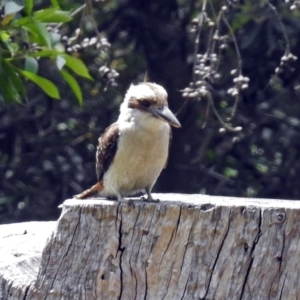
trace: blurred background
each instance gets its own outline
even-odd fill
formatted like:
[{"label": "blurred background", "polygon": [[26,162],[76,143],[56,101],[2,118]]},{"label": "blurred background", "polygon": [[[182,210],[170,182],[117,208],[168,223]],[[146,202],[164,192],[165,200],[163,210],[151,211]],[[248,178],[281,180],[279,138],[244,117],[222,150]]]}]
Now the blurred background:
[{"label": "blurred background", "polygon": [[[22,103],[4,101],[0,102],[0,223],[6,223],[35,220],[56,220],[60,213],[58,204],[96,183],[95,154],[98,138],[106,127],[117,119],[120,104],[129,85],[143,81],[147,72],[150,81],[163,85],[169,93],[169,106],[177,115],[183,128],[174,130],[169,162],[155,186],[154,192],[194,193],[228,196],[285,199],[300,199],[300,80],[299,76],[300,40],[300,15],[297,2],[269,1],[236,1],[156,0],[121,0],[87,1],[82,8],[83,2],[64,0],[59,3],[61,9],[75,11],[72,21],[55,29],[61,36],[66,52],[79,58],[85,63],[94,81],[77,78],[83,93],[83,106],[79,105],[73,93],[59,76],[52,62],[47,59],[39,59],[39,73],[53,81],[60,90],[61,100],[54,100],[34,84],[26,83],[27,97]],[[87,46],[96,35],[102,37],[102,47]],[[49,6],[48,1],[34,1],[34,11]],[[244,86],[234,79],[239,75]],[[77,28],[81,29],[79,37],[75,37]]]}]

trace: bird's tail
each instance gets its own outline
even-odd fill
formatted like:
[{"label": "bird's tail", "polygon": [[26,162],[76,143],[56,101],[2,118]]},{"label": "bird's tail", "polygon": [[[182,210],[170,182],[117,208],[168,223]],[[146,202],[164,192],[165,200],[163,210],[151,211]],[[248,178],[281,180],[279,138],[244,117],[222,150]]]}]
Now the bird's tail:
[{"label": "bird's tail", "polygon": [[85,199],[90,198],[97,195],[103,188],[102,182],[99,181],[99,182],[90,188],[79,194],[74,196],[74,198],[81,199]]}]

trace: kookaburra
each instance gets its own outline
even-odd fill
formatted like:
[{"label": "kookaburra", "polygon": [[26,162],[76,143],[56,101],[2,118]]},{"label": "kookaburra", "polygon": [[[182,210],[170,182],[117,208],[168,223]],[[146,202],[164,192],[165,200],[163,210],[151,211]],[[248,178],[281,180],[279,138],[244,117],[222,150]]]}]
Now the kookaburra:
[{"label": "kookaburra", "polygon": [[180,123],[168,107],[167,97],[167,93],[163,87],[154,83],[141,83],[137,85],[131,85],[126,94],[123,102],[120,107],[120,114],[118,120],[107,128],[99,139],[99,143],[96,154],[96,170],[98,181],[95,185],[75,197],[79,199],[83,199],[98,195],[109,199],[114,198],[121,200],[125,197],[145,190],[148,196],[145,201],[154,201],[151,194],[151,191],[157,179],[167,162],[171,133],[170,125],[174,127],[181,127]]}]

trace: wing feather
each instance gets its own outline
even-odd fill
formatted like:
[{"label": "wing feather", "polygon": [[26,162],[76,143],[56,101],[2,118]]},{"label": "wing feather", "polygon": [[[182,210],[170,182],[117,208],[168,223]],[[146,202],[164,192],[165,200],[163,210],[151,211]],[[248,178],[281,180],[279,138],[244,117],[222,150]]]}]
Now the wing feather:
[{"label": "wing feather", "polygon": [[97,148],[96,155],[96,172],[98,180],[100,182],[103,178],[104,173],[107,171],[113,160],[115,156],[115,154],[117,150],[117,146],[119,135],[119,127],[117,123],[114,123],[108,127],[104,132],[102,136],[99,139],[99,144]]}]

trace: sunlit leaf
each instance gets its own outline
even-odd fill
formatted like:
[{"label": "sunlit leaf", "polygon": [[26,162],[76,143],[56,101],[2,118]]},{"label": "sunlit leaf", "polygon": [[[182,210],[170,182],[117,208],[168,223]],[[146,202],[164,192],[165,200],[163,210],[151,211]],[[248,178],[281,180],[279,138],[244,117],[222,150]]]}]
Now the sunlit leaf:
[{"label": "sunlit leaf", "polygon": [[66,14],[66,12],[62,11],[60,11],[53,15],[43,19],[43,22],[52,23],[64,23],[68,22],[72,20],[72,17]]},{"label": "sunlit leaf", "polygon": [[56,64],[59,70],[61,70],[65,64],[66,62],[65,58],[61,56],[57,56],[56,60]]},{"label": "sunlit leaf", "polygon": [[4,6],[4,16],[11,15],[11,14],[15,14],[20,11],[25,7],[23,6],[21,6],[16,3],[13,1],[7,1]]},{"label": "sunlit leaf", "polygon": [[25,70],[35,74],[38,72],[38,62],[35,58],[31,57],[25,57],[25,64],[24,68]]},{"label": "sunlit leaf", "polygon": [[45,18],[50,16],[54,14],[57,9],[56,7],[50,7],[52,8],[48,8],[40,10],[34,12],[33,16],[36,20],[40,20],[41,21]]},{"label": "sunlit leaf", "polygon": [[67,11],[62,11],[57,9],[57,7],[51,7],[53,8],[42,9],[44,10],[36,11],[34,14],[34,19],[39,21],[48,23],[67,22],[73,19],[69,16],[69,12]]},{"label": "sunlit leaf", "polygon": [[51,3],[54,7],[59,8],[60,8],[60,6],[58,0],[51,0]]},{"label": "sunlit leaf", "polygon": [[73,72],[82,77],[93,80],[89,73],[87,68],[83,62],[79,59],[75,57],[65,54],[63,56],[66,60],[66,66],[72,70]]},{"label": "sunlit leaf", "polygon": [[16,14],[8,14],[10,15],[6,15],[1,21],[1,25],[4,26],[8,25],[13,19],[15,15]]},{"label": "sunlit leaf", "polygon": [[36,38],[39,43],[40,44],[49,47],[50,49],[52,45],[51,43],[51,39],[48,31],[45,24],[43,23],[37,22],[33,22],[35,23],[32,23],[24,25],[24,29],[25,28]]},{"label": "sunlit leaf", "polygon": [[33,0],[26,0],[24,1],[25,7],[25,8],[27,15],[30,15],[32,11],[33,5]]},{"label": "sunlit leaf", "polygon": [[65,52],[65,46],[60,42],[56,43],[54,46],[53,44],[53,49],[59,52]]},{"label": "sunlit leaf", "polygon": [[19,70],[22,75],[33,82],[37,85],[48,95],[53,98],[58,99],[60,98],[59,92],[57,87],[49,80],[45,78],[32,73],[27,71]]},{"label": "sunlit leaf", "polygon": [[8,33],[4,31],[0,31],[0,39],[3,41],[8,41],[10,37],[10,33],[9,35]]},{"label": "sunlit leaf", "polygon": [[61,70],[60,72],[74,93],[76,97],[77,98],[80,105],[82,105],[83,100],[82,95],[81,89],[78,83],[74,77],[66,71],[65,70]]}]

